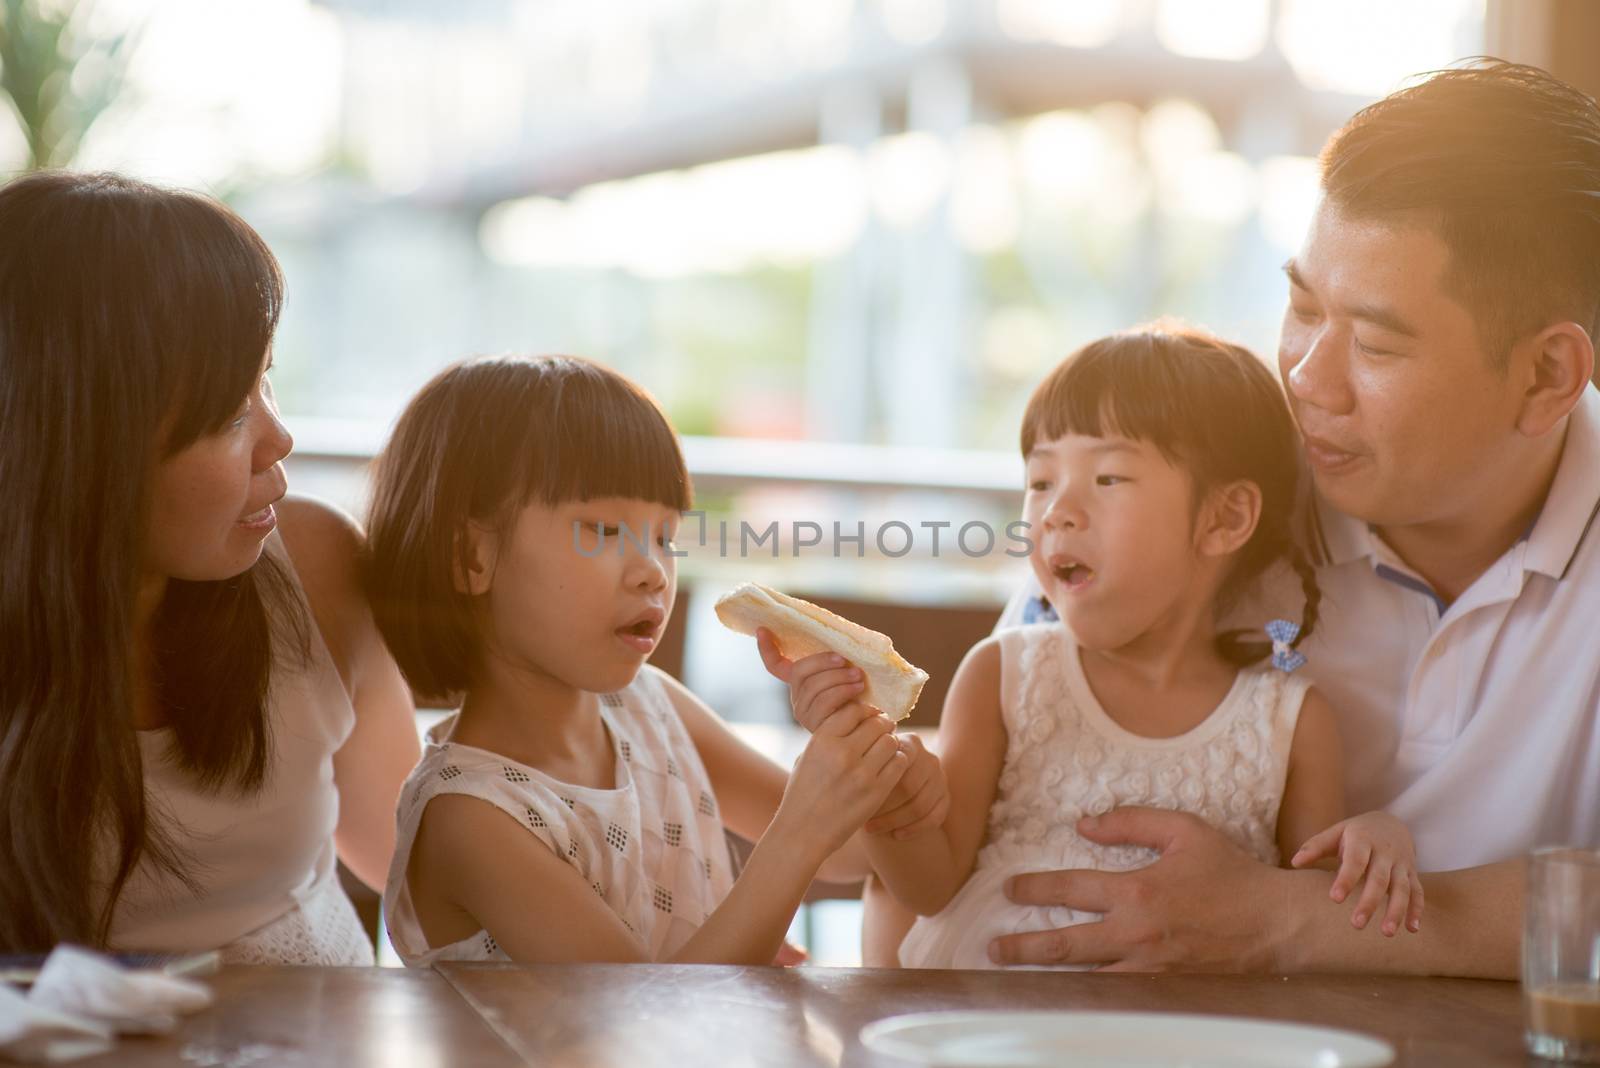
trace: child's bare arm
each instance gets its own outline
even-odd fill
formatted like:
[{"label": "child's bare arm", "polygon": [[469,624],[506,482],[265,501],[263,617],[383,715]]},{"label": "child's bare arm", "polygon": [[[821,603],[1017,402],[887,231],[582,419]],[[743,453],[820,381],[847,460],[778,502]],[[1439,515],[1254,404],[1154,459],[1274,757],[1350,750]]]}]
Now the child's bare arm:
[{"label": "child's bare arm", "polygon": [[[744,742],[716,713],[677,680],[658,672],[658,676],[697,750],[717,797],[720,815],[728,830],[752,843],[758,842],[768,829],[782,801],[790,780],[790,771]],[[862,878],[870,868],[858,833],[822,863],[815,877],[834,882],[848,882]],[[868,713],[863,707],[853,713],[864,718]],[[645,671],[657,670],[646,665]]]},{"label": "child's bare arm", "polygon": [[487,801],[466,795],[439,795],[425,805],[406,874],[419,915],[425,908],[437,918],[434,931],[423,925],[431,945],[447,944],[482,928],[515,960],[531,962],[638,962],[648,960],[644,947],[573,867],[511,817]]},{"label": "child's bare arm", "polygon": [[861,939],[862,963],[864,967],[901,967],[897,951],[918,917],[889,892],[875,876],[869,876],[863,885],[862,896],[863,909]]},{"label": "child's bare arm", "polygon": [[1352,915],[1352,924],[1361,930],[1388,899],[1381,931],[1391,937],[1403,926],[1415,933],[1419,928],[1424,899],[1410,833],[1401,822],[1385,813],[1369,813],[1346,820],[1342,783],[1342,754],[1333,710],[1315,688],[1307,693],[1292,746],[1289,775],[1278,823],[1278,848],[1286,866],[1301,868],[1315,866],[1339,872],[1329,891],[1334,902],[1341,904],[1358,884],[1365,884]]},{"label": "child's bare arm", "polygon": [[[648,960],[644,948],[567,861],[493,805],[472,797],[449,795],[432,800],[425,811],[413,856],[413,894],[420,892],[419,879],[430,881],[429,893],[466,922],[467,933],[481,925],[513,959],[548,962]],[[822,860],[880,804],[904,770],[905,761],[878,717],[841,715],[824,724],[804,753],[771,825],[759,841],[731,891],[670,961],[768,965],[775,957],[793,915]]]},{"label": "child's bare arm", "polygon": [[1387,900],[1386,915],[1379,928],[1386,937],[1393,937],[1403,925],[1413,933],[1419,931],[1424,899],[1413,842],[1408,828],[1397,817],[1377,810],[1344,820],[1310,838],[1292,859],[1293,867],[1309,867],[1326,858],[1337,858],[1338,873],[1330,889],[1330,898],[1341,904],[1359,883],[1365,886],[1352,914],[1352,926],[1362,930]]},{"label": "child's bare arm", "polygon": [[[483,801],[463,795],[447,795],[430,802],[423,818],[445,848],[413,857],[441,876],[451,903],[471,928],[482,927],[514,961],[551,963],[594,962],[649,962],[646,947],[571,865],[500,810]],[[682,962],[765,964],[772,962],[810,876],[799,859],[758,850],[726,899],[671,960]]]},{"label": "child's bare arm", "polygon": [[942,825],[902,840],[888,835],[872,835],[865,840],[874,870],[893,895],[914,911],[927,916],[939,912],[949,903],[970,875],[983,840],[1008,741],[1000,709],[1000,648],[998,640],[990,637],[970,650],[955,674],[941,716],[938,747],[948,788],[949,810]]},{"label": "child's bare arm", "polygon": [[904,840],[922,832],[942,826],[948,814],[950,803],[947,778],[937,754],[926,747],[920,735],[910,730],[896,735],[901,750],[909,759],[907,770],[882,807],[863,828],[867,835],[889,835],[898,840]]},{"label": "child's bare arm", "polygon": [[1289,866],[1289,860],[1309,838],[1345,817],[1344,778],[1342,747],[1334,711],[1320,692],[1313,687],[1305,695],[1291,746],[1286,784],[1277,819],[1276,838],[1283,866]]},{"label": "child's bare arm", "polygon": [[[863,672],[835,653],[821,652],[793,661],[784,656],[771,632],[764,627],[756,630],[758,650],[769,673],[790,686],[791,705],[797,724],[810,731],[840,708],[859,703],[866,687]],[[936,756],[926,750],[920,738],[909,732],[899,737],[899,745],[910,761],[907,773],[864,830],[869,834],[892,834],[901,839],[941,824],[949,808],[945,778]],[[862,838],[857,838],[835,860],[856,865],[849,878],[863,876],[870,866]]]},{"label": "child's bare arm", "polygon": [[[957,671],[940,718],[940,750],[955,756],[929,778],[946,787],[936,809],[926,801],[941,792],[930,787],[918,799],[920,816],[900,829],[918,831],[913,835],[867,835],[861,839],[873,869],[889,891],[919,913],[930,915],[943,909],[969,876],[983,836],[1005,752],[1006,738],[999,708],[1000,658],[998,640],[991,638],[972,648]],[[791,661],[784,657],[771,635],[763,630],[757,632],[758,647],[769,673],[790,685],[792,707],[797,722],[811,730],[836,708],[857,700],[862,689],[859,672],[835,654],[821,653]],[[901,825],[890,809],[874,818],[873,827]],[[947,812],[937,824],[932,817],[939,808]]]},{"label": "child's bare arm", "polygon": [[825,860],[838,851],[880,805],[905,771],[907,759],[900,751],[884,718],[857,706],[839,711],[821,725],[795,765],[777,809],[758,841],[729,895],[673,959],[681,961],[770,962],[803,895]]}]

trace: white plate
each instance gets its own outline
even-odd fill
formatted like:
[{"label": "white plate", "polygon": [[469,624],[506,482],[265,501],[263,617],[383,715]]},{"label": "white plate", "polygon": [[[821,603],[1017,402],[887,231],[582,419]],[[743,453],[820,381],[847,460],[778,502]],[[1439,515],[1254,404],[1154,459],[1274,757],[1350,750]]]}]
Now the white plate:
[{"label": "white plate", "polygon": [[1073,1068],[1381,1068],[1392,1063],[1396,1052],[1388,1043],[1353,1032],[1243,1018],[1130,1012],[995,1012],[963,1011],[913,1014],[881,1019],[862,1028],[861,1042],[875,1052],[940,1068],[1026,1068],[1066,1066]]}]

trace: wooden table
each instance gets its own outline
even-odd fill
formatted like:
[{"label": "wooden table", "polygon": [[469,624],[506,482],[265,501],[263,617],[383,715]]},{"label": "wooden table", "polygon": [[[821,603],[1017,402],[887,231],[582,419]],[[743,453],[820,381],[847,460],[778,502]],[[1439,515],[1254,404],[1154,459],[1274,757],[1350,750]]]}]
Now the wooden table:
[{"label": "wooden table", "polygon": [[106,1056],[74,1063],[90,1066],[212,1068],[364,1068],[438,1068],[537,1065],[549,1068],[699,1068],[703,1066],[906,1067],[868,1053],[857,1040],[862,1025],[887,1015],[942,1009],[1083,1009],[1220,1014],[1309,1023],[1366,1032],[1389,1040],[1398,1051],[1397,1065],[1460,1068],[1526,1064],[1521,1044],[1520,991],[1516,984],[1458,980],[1338,977],[1137,976],[1031,972],[924,972],[806,967],[797,969],[624,965],[536,966],[451,964],[433,972],[392,969],[229,967],[211,979],[217,1005],[184,1021],[175,1036],[124,1039]]},{"label": "wooden table", "polygon": [[457,1066],[508,1068],[524,1064],[437,973],[396,968],[228,967],[206,980],[218,995],[214,1006],[183,1021],[175,1034],[163,1037],[122,1038],[108,1054],[72,1063],[76,1066],[139,1068],[158,1065],[185,1068],[368,1068],[453,1068]]},{"label": "wooden table", "polygon": [[1520,989],[1516,984],[1463,980],[1331,977],[1141,976],[1030,972],[931,972],[860,969],[604,965],[564,966],[464,965],[440,965],[440,972],[527,1063],[554,1068],[672,1068],[782,1065],[905,1068],[904,1063],[872,1055],[858,1043],[859,1029],[872,1020],[901,1013],[948,1009],[1059,1009],[1153,1011],[1237,1015],[1363,1031],[1386,1039],[1397,1049],[1397,1066],[1453,1068],[1526,1064],[1521,1038]]}]

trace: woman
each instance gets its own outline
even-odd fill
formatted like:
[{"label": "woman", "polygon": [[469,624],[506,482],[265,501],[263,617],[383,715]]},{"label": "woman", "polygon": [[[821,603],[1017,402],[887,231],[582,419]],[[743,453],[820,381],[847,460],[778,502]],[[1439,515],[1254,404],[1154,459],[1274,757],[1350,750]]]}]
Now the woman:
[{"label": "woman", "polygon": [[277,263],[258,235],[219,202],[110,175],[34,174],[0,189],[0,550],[0,821],[0,951],[43,951],[63,939],[121,950],[176,951],[222,948],[225,961],[370,964],[371,948],[335,875],[335,853],[367,884],[381,887],[392,850],[397,790],[419,753],[408,692],[376,631],[357,583],[358,530],[322,504],[286,501],[282,460],[291,447],[266,378],[283,288]]}]

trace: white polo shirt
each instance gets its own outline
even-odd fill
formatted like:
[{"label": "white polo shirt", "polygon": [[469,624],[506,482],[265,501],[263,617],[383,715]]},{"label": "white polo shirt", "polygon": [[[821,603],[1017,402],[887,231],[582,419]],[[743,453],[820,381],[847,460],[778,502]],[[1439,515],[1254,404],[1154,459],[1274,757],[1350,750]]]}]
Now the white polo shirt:
[{"label": "white polo shirt", "polygon": [[[1600,528],[1600,393],[1591,385],[1571,417],[1555,480],[1534,527],[1447,607],[1364,523],[1320,505],[1317,512],[1326,563],[1317,570],[1323,596],[1319,623],[1302,648],[1308,658],[1305,670],[1337,711],[1344,743],[1349,811],[1386,809],[1409,824],[1424,870],[1449,870],[1507,860],[1545,843],[1600,848]],[[1008,607],[1001,625],[1017,622],[1038,588],[1031,583]]]}]

